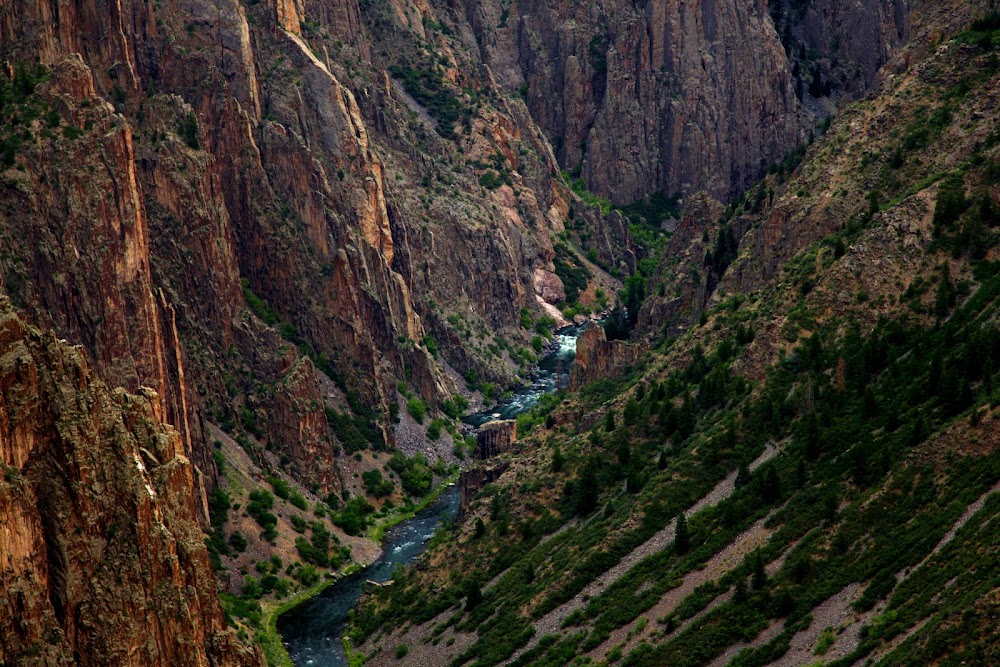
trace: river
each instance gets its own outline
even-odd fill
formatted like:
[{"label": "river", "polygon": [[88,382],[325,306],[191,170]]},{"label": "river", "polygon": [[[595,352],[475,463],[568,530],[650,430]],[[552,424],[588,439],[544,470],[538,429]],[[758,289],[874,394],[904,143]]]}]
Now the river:
[{"label": "river", "polygon": [[[379,559],[361,571],[333,584],[318,595],[279,617],[277,628],[292,660],[299,667],[338,667],[347,665],[341,639],[346,628],[350,613],[360,597],[365,580],[380,582],[389,580],[396,567],[414,562],[426,548],[427,543],[445,517],[456,513],[458,500],[458,485],[451,485],[434,502],[411,518],[387,531],[383,543],[383,552]],[[546,356],[541,360],[528,385],[490,409],[466,417],[463,421],[476,427],[492,419],[510,419],[530,409],[537,404],[541,396],[567,384],[569,367],[575,355],[576,341],[583,327],[574,325],[557,332]]]}]

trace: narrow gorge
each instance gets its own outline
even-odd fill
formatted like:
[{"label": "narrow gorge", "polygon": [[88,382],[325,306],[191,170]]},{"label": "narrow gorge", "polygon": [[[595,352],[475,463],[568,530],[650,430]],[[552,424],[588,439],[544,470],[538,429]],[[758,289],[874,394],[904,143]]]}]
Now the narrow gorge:
[{"label": "narrow gorge", "polygon": [[419,1],[411,0],[9,0],[0,14],[0,665],[604,665],[993,664],[999,660],[996,638],[997,387],[1000,244],[1000,10],[994,0]]}]

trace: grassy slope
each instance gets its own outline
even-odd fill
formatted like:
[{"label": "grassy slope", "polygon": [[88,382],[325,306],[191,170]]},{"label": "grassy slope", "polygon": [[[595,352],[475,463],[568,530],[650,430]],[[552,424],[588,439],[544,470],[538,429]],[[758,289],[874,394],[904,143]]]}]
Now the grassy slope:
[{"label": "grassy slope", "polygon": [[[1000,340],[996,326],[1000,288],[996,217],[979,204],[988,196],[998,208],[997,57],[983,48],[980,34],[953,40],[893,84],[881,98],[859,104],[838,118],[789,182],[776,185],[776,196],[750,224],[750,235],[766,233],[769,213],[781,206],[799,224],[821,229],[789,251],[785,268],[753,293],[718,303],[701,325],[662,347],[624,377],[590,386],[555,411],[556,428],[531,434],[527,451],[473,511],[486,528],[477,538],[473,518],[453,536],[464,548],[438,548],[428,555],[429,566],[367,600],[355,623],[356,640],[405,623],[419,625],[452,608],[444,623],[426,632],[427,639],[449,627],[479,637],[454,663],[497,664],[528,644],[522,664],[565,664],[575,659],[624,660],[624,664],[703,664],[743,641],[752,644],[735,658],[739,665],[767,664],[813,638],[810,615],[827,603],[853,608],[853,622],[831,631],[833,649],[816,659],[850,664],[855,658],[886,654],[891,665],[930,659],[988,661],[997,654],[991,634],[997,574],[981,568],[997,556],[996,498],[989,498],[952,541],[942,542],[968,505],[988,491],[1000,476],[996,403]],[[720,502],[688,518],[689,546],[658,548],[566,618],[550,638],[534,643],[535,622],[563,605],[743,464],[757,457],[770,442],[782,451]],[[628,626],[765,516],[768,538],[761,548],[730,564],[612,652],[604,644],[616,629]],[[948,182],[957,182],[969,203],[943,222],[932,217]],[[769,563],[767,581],[753,574]],[[752,641],[769,628],[768,641]],[[837,637],[857,637],[849,647]],[[483,601],[468,604],[478,590]]]}]

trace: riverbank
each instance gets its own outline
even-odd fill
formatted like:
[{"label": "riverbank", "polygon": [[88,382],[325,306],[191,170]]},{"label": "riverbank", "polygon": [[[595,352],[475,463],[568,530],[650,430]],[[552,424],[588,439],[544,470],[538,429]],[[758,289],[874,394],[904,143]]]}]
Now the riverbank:
[{"label": "riverbank", "polygon": [[338,572],[336,577],[326,579],[290,597],[280,601],[267,601],[261,605],[262,617],[262,628],[255,637],[256,642],[262,646],[269,667],[295,667],[294,663],[281,641],[281,637],[277,630],[277,619],[283,614],[299,606],[322,592],[331,585],[343,578],[361,570],[366,566],[353,561],[342,570]]},{"label": "riverbank", "polygon": [[448,487],[457,482],[459,475],[457,472],[445,478],[417,504],[412,506],[408,509],[401,508],[381,520],[374,526],[370,528],[367,534],[375,543],[381,546],[386,531],[399,524],[414,517],[419,512],[438,499],[443,491]]},{"label": "riverbank", "polygon": [[[272,667],[296,667],[284,645],[277,629],[278,618],[283,614],[289,612],[312,599],[334,584],[346,577],[361,571],[376,561],[376,557],[366,563],[353,562],[338,572],[336,577],[328,578],[283,600],[261,602],[262,617],[261,628],[255,637],[257,643],[261,645],[268,663]],[[401,508],[384,517],[368,530],[366,536],[381,547],[387,531],[396,526],[410,519],[436,501],[446,489],[455,484],[458,478],[458,472],[445,478],[416,504],[406,508]],[[345,649],[349,662],[353,660],[352,653]]]},{"label": "riverbank", "polygon": [[[400,508],[369,529],[365,536],[382,547],[382,555],[366,567],[366,571],[351,578],[338,579],[339,585],[321,595],[328,585],[285,606],[281,614],[288,612],[279,623],[277,619],[280,614],[268,619],[276,627],[281,627],[282,652],[286,657],[290,653],[303,664],[312,660],[315,664],[354,667],[363,663],[366,656],[354,648],[346,635],[349,625],[350,614],[363,592],[366,579],[381,582],[390,579],[395,568],[415,561],[423,551],[444,513],[444,504],[453,512],[458,502],[457,488],[450,492],[458,475],[450,475],[416,505],[404,509]],[[544,395],[555,392],[568,382],[568,369],[575,356],[576,341],[584,326],[577,325],[558,330],[531,375],[529,383],[488,409],[475,411],[461,419],[472,430],[492,418],[510,419],[531,410]]]}]

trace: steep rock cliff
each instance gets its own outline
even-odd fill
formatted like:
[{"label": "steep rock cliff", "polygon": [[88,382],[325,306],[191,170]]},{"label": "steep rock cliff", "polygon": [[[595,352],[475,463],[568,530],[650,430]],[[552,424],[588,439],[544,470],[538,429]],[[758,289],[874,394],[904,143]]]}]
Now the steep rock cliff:
[{"label": "steep rock cliff", "polygon": [[482,425],[477,429],[476,438],[476,445],[473,455],[475,460],[482,461],[494,457],[512,450],[517,438],[517,422],[513,420],[495,420]]},{"label": "steep rock cliff", "polygon": [[[525,369],[496,350],[495,340],[527,348],[533,333],[521,326],[523,309],[541,315],[533,278],[536,270],[553,272],[553,239],[573,210],[580,230],[593,230],[611,267],[630,251],[610,242],[622,231],[603,232],[604,219],[565,188],[548,144],[522,105],[511,101],[425,5],[360,6],[356,3],[197,1],[184,3],[83,3],[57,8],[19,1],[0,8],[0,54],[4,95],[0,192],[0,287],[32,322],[80,346],[96,377],[133,395],[152,388],[146,399],[177,432],[191,474],[177,482],[207,528],[207,491],[221,480],[206,434],[213,421],[235,436],[258,468],[246,475],[260,484],[279,465],[321,496],[340,493],[343,445],[380,449],[360,462],[361,472],[383,464],[395,439],[391,415],[401,393],[418,395],[432,409],[461,389],[460,374],[509,387]],[[399,70],[397,44],[413,47],[420,75]],[[147,626],[122,623],[122,634],[151,632]],[[29,530],[30,517],[22,516],[12,530]],[[213,540],[224,546],[227,535],[213,527]],[[102,599],[93,612],[114,610]],[[192,653],[177,662],[199,662]]]},{"label": "steep rock cliff", "polygon": [[533,116],[551,138],[562,167],[580,174],[591,189],[623,205],[654,192],[707,192],[725,200],[760,178],[769,166],[807,137],[817,118],[829,114],[837,97],[860,94],[876,82],[877,71],[909,36],[909,6],[902,0],[745,3],[711,0],[695,3],[661,0],[639,4],[620,2],[591,4],[543,1],[456,3],[456,11],[464,15],[483,57],[509,91],[520,91]]},{"label": "steep rock cliff", "polygon": [[164,424],[158,393],[144,386],[137,395],[107,388],[94,374],[83,351],[23,323],[4,300],[0,302],[0,460],[5,472],[0,487],[0,555],[0,661],[8,663],[159,665],[194,664],[263,665],[263,657],[226,631],[199,522],[194,467],[186,455],[181,433]]},{"label": "steep rock cliff", "polygon": [[635,362],[642,351],[641,345],[622,340],[608,340],[603,328],[595,324],[588,324],[577,340],[576,355],[570,368],[569,376],[570,390],[578,390],[588,382],[619,373],[627,366]]},{"label": "steep rock cliff", "polygon": [[[639,325],[644,334],[675,335],[697,322],[703,313],[732,295],[752,293],[775,281],[790,258],[827,236],[881,220],[886,206],[908,194],[900,189],[922,162],[927,169],[929,160],[941,175],[959,166],[983,138],[956,125],[957,118],[982,119],[989,101],[940,99],[942,91],[970,85],[974,79],[950,61],[949,52],[957,49],[962,58],[976,54],[960,43],[933,48],[936,39],[964,28],[983,10],[981,4],[924,3],[913,9],[909,25],[916,34],[908,44],[886,61],[881,97],[855,103],[841,110],[835,136],[822,136],[785,162],[728,207],[705,194],[692,198],[676,233],[667,244],[652,283],[655,287],[639,315]],[[788,278],[799,282],[804,296],[813,288],[810,267],[803,266]],[[936,153],[915,160],[910,155],[937,141]],[[899,138],[887,136],[891,127]]]}]

